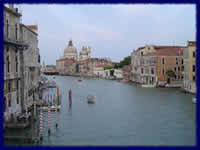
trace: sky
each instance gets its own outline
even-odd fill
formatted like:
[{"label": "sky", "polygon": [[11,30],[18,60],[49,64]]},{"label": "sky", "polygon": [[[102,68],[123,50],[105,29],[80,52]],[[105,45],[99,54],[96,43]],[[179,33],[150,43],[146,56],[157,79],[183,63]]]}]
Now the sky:
[{"label": "sky", "polygon": [[78,52],[81,50],[82,46],[91,46],[91,56],[101,58],[110,58],[112,61],[117,62],[121,60],[125,57],[132,54],[130,53],[140,47],[151,44],[156,45],[175,45],[186,46],[188,40],[196,40],[196,10],[195,5],[154,5],[150,4],[142,5],[90,5],[67,4],[65,5],[49,5],[45,4],[33,5],[29,4],[29,5],[22,4],[15,6],[22,10],[22,23],[26,25],[38,24],[38,46],[40,50],[41,59],[41,63],[45,62],[46,65],[55,65],[57,59],[64,55],[64,48],[68,46],[68,42],[71,38]]}]

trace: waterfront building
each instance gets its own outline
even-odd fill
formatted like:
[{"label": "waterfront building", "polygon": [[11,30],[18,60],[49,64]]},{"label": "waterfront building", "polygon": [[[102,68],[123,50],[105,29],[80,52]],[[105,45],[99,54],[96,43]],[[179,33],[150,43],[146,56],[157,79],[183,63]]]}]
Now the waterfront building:
[{"label": "waterfront building", "polygon": [[61,58],[57,60],[56,61],[56,70],[60,75],[64,75],[64,68],[65,60],[69,59],[67,58]]},{"label": "waterfront building", "polygon": [[96,72],[96,67],[101,65],[104,66],[113,66],[113,64],[110,60],[98,58],[92,58],[88,59],[88,66],[89,70],[88,75],[90,76],[97,75],[93,72]]},{"label": "waterfront building", "polygon": [[19,29],[20,27],[20,21],[21,13],[19,13],[17,8],[16,8],[11,4],[10,3],[9,7],[4,6],[4,117],[5,121],[12,119],[16,120],[15,119],[22,113],[23,103],[23,91],[24,87],[23,85],[24,81],[23,74],[24,74],[23,69],[23,51],[29,46],[23,42],[21,38],[21,34]]},{"label": "waterfront building", "polygon": [[64,54],[63,58],[67,58],[77,60],[78,56],[77,55],[77,51],[76,47],[73,46],[73,44],[72,40],[70,40],[67,47],[64,49]]},{"label": "waterfront building", "polygon": [[97,65],[96,65],[93,70],[93,72],[94,76],[98,77],[102,77],[101,78],[105,76],[104,73],[104,65],[99,65],[101,64]]},{"label": "waterfront building", "polygon": [[196,93],[196,42],[194,41],[189,41],[187,42],[187,46],[188,47],[184,48],[184,68],[185,66],[184,75],[184,89],[189,92],[194,93]]},{"label": "waterfront building", "polygon": [[[181,87],[183,83],[183,69],[184,71],[183,62],[183,48],[185,47],[179,46],[148,46],[147,44],[147,46],[139,48],[135,51],[132,52],[132,62],[131,60],[132,68],[132,81],[135,82],[142,84],[154,86],[176,86]],[[169,71],[174,73],[174,76],[172,77],[168,75]]]},{"label": "waterfront building", "polygon": [[29,48],[25,51],[24,52],[24,77],[23,75],[24,79],[24,106],[26,106],[30,109],[33,105],[34,101],[39,100],[39,87],[40,69],[40,57],[38,45],[38,33],[36,32],[38,28],[37,25],[33,25],[29,26],[28,25],[20,24],[20,30],[22,37],[22,39],[24,42],[29,44]]},{"label": "waterfront building", "polygon": [[88,74],[89,69],[88,64],[88,59],[84,59],[86,60],[80,60],[76,62],[76,72],[80,75],[87,76]]},{"label": "waterfront building", "polygon": [[131,64],[129,65],[127,65],[122,68],[123,74],[123,79],[126,81],[130,81],[132,72],[130,71],[132,71],[132,67]]},{"label": "waterfront building", "polygon": [[122,69],[114,69],[114,75],[116,78],[117,79],[122,79],[123,77],[123,73]]}]

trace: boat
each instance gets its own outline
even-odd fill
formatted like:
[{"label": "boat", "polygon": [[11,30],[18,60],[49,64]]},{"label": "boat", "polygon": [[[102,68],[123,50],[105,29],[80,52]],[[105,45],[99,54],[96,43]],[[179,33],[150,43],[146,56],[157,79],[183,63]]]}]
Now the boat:
[{"label": "boat", "polygon": [[89,95],[87,98],[88,100],[88,104],[93,104],[94,102],[94,96]]},{"label": "boat", "polygon": [[77,81],[81,82],[83,80],[80,79]]},{"label": "boat", "polygon": [[[51,112],[55,112],[57,107],[57,111],[59,111],[61,107],[60,105],[56,106],[51,106],[50,109]],[[43,112],[44,111],[48,111],[48,107],[44,106],[46,107],[42,107]]]},{"label": "boat", "polygon": [[196,98],[194,98],[196,97],[192,98],[192,102],[195,103],[196,103]]}]

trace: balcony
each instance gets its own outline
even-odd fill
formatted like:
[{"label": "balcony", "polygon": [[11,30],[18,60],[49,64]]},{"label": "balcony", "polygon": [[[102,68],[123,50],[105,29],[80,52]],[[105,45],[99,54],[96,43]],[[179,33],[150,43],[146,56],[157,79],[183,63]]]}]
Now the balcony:
[{"label": "balcony", "polygon": [[8,25],[4,24],[4,44],[11,45],[21,48],[21,49],[28,48],[28,44],[25,44],[22,39],[19,33],[20,33],[19,30],[19,28],[17,28],[18,30],[16,31],[16,26],[14,25],[9,25],[7,30],[7,26]]},{"label": "balcony", "polygon": [[8,73],[4,73],[4,80],[13,79],[20,78],[20,73],[18,72],[8,72],[10,73],[6,72]]}]

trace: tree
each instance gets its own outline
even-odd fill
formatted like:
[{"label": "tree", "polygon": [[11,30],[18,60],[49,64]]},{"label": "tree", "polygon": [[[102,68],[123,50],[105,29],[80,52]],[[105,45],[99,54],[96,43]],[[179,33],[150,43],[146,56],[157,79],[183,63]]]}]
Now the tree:
[{"label": "tree", "polygon": [[118,69],[116,68],[122,68],[127,65],[131,64],[131,56],[129,56],[125,57],[122,61],[121,60],[119,64],[115,64],[114,68]]},{"label": "tree", "polygon": [[112,66],[106,66],[105,65],[104,70],[109,70],[113,68]]},{"label": "tree", "polygon": [[176,75],[174,71],[172,70],[168,70],[166,73],[168,77],[173,78],[175,78]]}]

